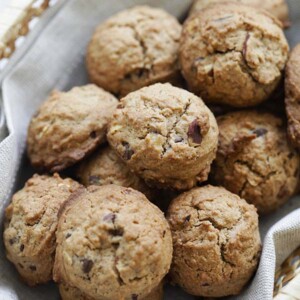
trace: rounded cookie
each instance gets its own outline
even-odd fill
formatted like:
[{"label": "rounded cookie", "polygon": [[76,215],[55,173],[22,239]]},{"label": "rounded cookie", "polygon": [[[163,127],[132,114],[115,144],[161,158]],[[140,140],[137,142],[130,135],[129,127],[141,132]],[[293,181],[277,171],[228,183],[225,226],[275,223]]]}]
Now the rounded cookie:
[{"label": "rounded cookie", "polygon": [[171,263],[172,255],[172,240],[169,226],[162,212],[155,206],[149,202],[143,194],[130,188],[113,185],[91,186],[82,190],[67,203],[60,216],[57,234],[57,245],[54,269],[54,281],[78,287],[85,295],[93,298],[106,300],[113,299],[123,299],[142,298],[150,293],[161,281],[168,271]]},{"label": "rounded cookie", "polygon": [[70,179],[61,179],[57,173],[53,177],[36,175],[27,181],[24,188],[14,194],[11,204],[6,208],[5,215],[5,227],[3,236],[7,257],[15,266],[21,276],[28,285],[33,286],[37,284],[44,283],[52,279],[52,271],[54,260],[55,246],[55,235],[58,219],[57,215],[59,210],[62,205],[68,198],[72,192],[79,188],[80,184]]},{"label": "rounded cookie", "polygon": [[41,106],[36,114],[32,119],[28,129],[27,145],[29,157],[33,166],[39,169],[43,169],[52,172],[60,171],[74,164],[82,159],[96,148],[100,144],[106,140],[106,133],[107,125],[118,103],[117,99],[109,93],[94,85],[90,84],[88,85],[74,88],[67,92],[62,92],[54,91]]},{"label": "rounded cookie", "polygon": [[85,160],[81,162],[77,170],[76,175],[85,186],[94,185],[102,185],[113,184],[126,187],[130,187],[139,191],[146,195],[149,200],[154,196],[154,191],[149,188],[145,183],[145,182],[132,172],[130,170],[124,162],[120,159],[112,148],[108,146],[103,147],[98,150]]},{"label": "rounded cookie", "polygon": [[170,273],[172,281],[181,286],[184,290],[193,295],[208,297],[221,297],[239,294],[256,270],[261,250],[261,245],[258,224],[258,217],[255,207],[221,187],[206,186],[195,188],[182,194],[173,201],[168,209],[167,218],[172,230],[174,252]]},{"label": "rounded cookie", "polygon": [[136,7],[123,11],[111,17],[97,28],[89,44],[86,59],[87,68],[91,81],[113,93],[123,96],[130,92],[151,84],[158,82],[178,82],[180,75],[178,61],[178,54],[179,42],[181,31],[181,26],[175,18],[163,10],[146,6],[136,6]]},{"label": "rounded cookie", "polygon": [[217,118],[220,132],[219,143],[216,159],[213,166],[212,175],[213,180],[227,189],[243,198],[257,207],[259,213],[265,214],[274,210],[285,203],[296,191],[299,174],[299,165],[300,161],[299,156],[293,148],[288,143],[287,138],[286,129],[281,119],[270,114],[253,111],[239,111]]},{"label": "rounded cookie", "polygon": [[159,83],[139,90],[129,94],[122,99],[110,124],[107,136],[110,144],[127,165],[150,184],[178,189],[188,189],[200,182],[206,180],[209,172],[211,163],[215,157],[218,138],[218,130],[215,118],[200,98],[182,89],[174,87],[172,85]]},{"label": "rounded cookie", "polygon": [[286,96],[285,100],[286,112],[288,119],[288,130],[289,138],[292,143],[296,148],[300,149],[300,104],[299,106],[300,100],[300,44],[295,47],[291,53],[286,67],[285,88],[285,92]]},{"label": "rounded cookie", "polygon": [[183,75],[192,91],[199,95],[207,102],[225,104],[237,107],[246,107],[256,105],[268,99],[279,83],[287,60],[289,47],[279,22],[268,14],[245,5],[233,3],[221,3],[209,7],[190,17],[184,24],[181,39],[179,56]]},{"label": "rounded cookie", "polygon": [[[78,288],[74,287],[64,284],[59,284],[59,289],[62,300],[75,300],[73,299],[80,300],[97,300],[94,298],[92,298],[82,293]],[[161,282],[149,295],[142,298],[140,299],[143,300],[162,300],[163,298],[163,283]],[[134,296],[130,299],[133,300],[137,300],[138,298]]]},{"label": "rounded cookie", "polygon": [[[285,27],[289,25],[289,11],[288,6],[285,0],[263,0],[265,1],[257,0],[230,0],[230,2],[235,2],[251,6],[258,9],[263,9],[271,14],[275,17],[280,20]],[[190,10],[190,15],[197,13],[212,4],[226,2],[228,2],[228,0],[194,0],[193,4]]]}]

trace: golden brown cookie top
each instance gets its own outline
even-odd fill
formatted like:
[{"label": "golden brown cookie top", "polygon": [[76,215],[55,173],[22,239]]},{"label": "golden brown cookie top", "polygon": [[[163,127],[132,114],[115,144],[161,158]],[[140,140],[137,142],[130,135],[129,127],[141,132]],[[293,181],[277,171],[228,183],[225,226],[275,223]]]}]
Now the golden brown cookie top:
[{"label": "golden brown cookie top", "polygon": [[171,15],[161,9],[144,6],[137,6],[130,9],[125,10],[111,17],[103,23],[98,26],[89,44],[86,59],[88,72],[90,76],[91,81],[111,92],[123,96],[130,92],[151,84],[158,82],[177,80],[179,75],[178,55],[179,41],[181,30],[181,26],[177,20]]},{"label": "golden brown cookie top", "polygon": [[108,139],[110,144],[127,165],[144,179],[158,185],[180,189],[187,189],[195,185],[197,181],[207,180],[207,172],[214,157],[217,145],[218,129],[213,115],[200,98],[185,90],[166,84],[159,83],[131,93],[122,99],[109,126]]},{"label": "golden brown cookie top", "polygon": [[284,26],[287,26],[289,22],[289,13],[288,6],[285,0],[263,0],[265,1],[257,0],[202,0],[194,0],[192,7],[190,11],[190,15],[197,13],[201,10],[204,9],[210,5],[225,2],[235,2],[251,6],[252,7],[259,9],[263,9],[271,14],[282,22]]},{"label": "golden brown cookie top", "polygon": [[114,150],[110,146],[106,146],[98,150],[85,160],[81,162],[76,172],[76,175],[85,186],[94,185],[102,185],[113,184],[126,187],[130,187],[139,191],[146,195],[149,200],[154,196],[154,192],[145,184],[146,183],[130,170],[124,162],[119,158]]},{"label": "golden brown cookie top", "polygon": [[172,243],[170,230],[168,224],[160,210],[148,201],[144,195],[134,189],[112,185],[104,186],[91,186],[83,190],[71,199],[62,211],[57,232],[57,246],[54,271],[54,280],[60,282],[65,282],[77,287],[90,297],[108,299],[131,299],[132,295],[137,295],[140,299],[158,285],[169,269],[172,257]]},{"label": "golden brown cookie top", "polygon": [[258,226],[258,216],[254,206],[223,188],[208,185],[203,187],[195,188],[182,194],[173,200],[168,209],[167,218],[171,227],[174,248],[173,261],[170,274],[173,281],[178,284],[189,293],[199,296],[210,297],[218,297],[238,294],[252,275],[257,265],[261,247]]},{"label": "golden brown cookie top", "polygon": [[51,172],[60,171],[82,159],[99,145],[105,141],[105,137],[107,125],[118,103],[117,99],[109,93],[91,84],[73,88],[67,92],[62,92],[54,91],[41,106],[36,114],[32,119],[28,131],[27,144],[29,157],[34,167],[51,171]]},{"label": "golden brown cookie top", "polygon": [[253,106],[267,99],[275,89],[278,84],[287,59],[289,47],[279,22],[269,14],[244,5],[233,3],[221,3],[209,7],[190,17],[184,24],[180,48],[180,59],[183,75],[187,81],[191,90],[203,97],[204,101],[226,104],[239,107]]},{"label": "golden brown cookie top", "polygon": [[51,280],[51,272],[53,264],[53,256],[55,249],[55,235],[58,219],[57,215],[61,206],[68,198],[80,185],[76,182],[70,179],[63,179],[57,174],[50,176],[36,174],[26,182],[25,187],[13,195],[11,204],[6,209],[6,214],[4,238],[8,259],[12,261],[16,266],[21,275],[28,284],[33,285]]},{"label": "golden brown cookie top", "polygon": [[281,119],[270,114],[253,111],[239,111],[222,116],[217,119],[220,131],[219,144],[216,158],[213,169],[212,176],[218,183],[255,205],[260,213],[267,213],[277,208],[284,203],[292,196],[295,191],[297,184],[299,172],[299,157],[295,150],[288,144],[286,130]]},{"label": "golden brown cookie top", "polygon": [[300,147],[300,115],[299,111],[300,91],[300,43],[292,51],[289,58],[286,68],[285,89],[286,97],[285,101],[286,111],[288,119],[288,131],[290,140],[295,147],[299,149]]}]

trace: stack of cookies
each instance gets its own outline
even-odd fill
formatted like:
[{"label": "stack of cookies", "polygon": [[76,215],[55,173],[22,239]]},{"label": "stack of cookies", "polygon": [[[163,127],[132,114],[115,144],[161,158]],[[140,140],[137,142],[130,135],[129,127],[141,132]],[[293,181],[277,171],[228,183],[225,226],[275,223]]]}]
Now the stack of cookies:
[{"label": "stack of cookies", "polygon": [[[176,284],[192,295],[207,297],[221,297],[239,294],[253,276],[257,268],[261,251],[258,215],[270,213],[286,203],[297,191],[300,157],[295,149],[300,147],[300,115],[298,111],[300,95],[300,47],[296,48],[289,57],[289,47],[282,28],[288,25],[288,9],[284,0],[248,1],[195,0],[189,15],[182,26],[174,17],[160,9],[143,6],[138,6],[119,13],[98,26],[87,48],[86,64],[91,83],[65,92],[53,91],[32,118],[28,129],[27,148],[29,159],[37,172],[13,198],[6,210],[4,241],[8,258],[15,266],[24,281],[31,287],[53,280],[58,284],[62,299],[103,300],[163,300],[163,286],[166,281]],[[287,75],[285,81],[287,123],[283,111],[274,109],[279,114],[272,114],[267,108],[277,105],[285,69]]]}]

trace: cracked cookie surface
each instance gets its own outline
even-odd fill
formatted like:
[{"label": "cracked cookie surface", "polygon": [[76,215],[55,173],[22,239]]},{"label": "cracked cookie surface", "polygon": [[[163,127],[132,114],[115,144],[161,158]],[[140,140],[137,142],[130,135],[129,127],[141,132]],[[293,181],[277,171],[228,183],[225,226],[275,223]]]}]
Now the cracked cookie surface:
[{"label": "cracked cookie surface", "polygon": [[212,178],[219,184],[253,204],[257,207],[259,213],[266,214],[276,209],[282,205],[295,193],[297,186],[299,174],[299,156],[293,148],[288,144],[286,130],[281,119],[270,114],[253,111],[239,111],[241,112],[230,113],[217,119],[220,131],[219,144],[217,156],[212,169]]},{"label": "cracked cookie surface", "polygon": [[108,129],[108,139],[110,144],[127,165],[150,184],[162,187],[168,187],[178,189],[188,189],[207,179],[211,163],[215,156],[218,139],[218,130],[215,118],[200,98],[182,89],[174,87],[172,85],[159,83],[139,90],[129,94],[121,100]]},{"label": "cracked cookie surface", "polygon": [[[257,0],[232,0],[229,2],[235,2],[251,6],[255,8],[262,9],[263,9],[271,14],[275,17],[279,19],[283,24],[283,26],[287,26],[289,23],[289,13],[288,6],[285,0],[263,0],[265,1]],[[191,15],[197,13],[212,4],[226,2],[228,2],[228,0],[194,0],[192,7],[189,14]]]},{"label": "cracked cookie surface", "polygon": [[285,89],[286,96],[285,101],[286,111],[288,119],[288,130],[289,138],[293,145],[299,149],[300,149],[300,111],[299,107],[300,99],[300,44],[293,49],[290,55],[286,68]]},{"label": "cracked cookie surface", "polygon": [[91,81],[111,92],[115,94],[123,96],[130,92],[151,84],[158,82],[177,82],[180,77],[178,58],[179,41],[181,32],[181,26],[175,18],[166,12],[160,9],[143,6],[138,6],[119,13],[106,21],[97,28],[89,44],[86,58],[87,68]]},{"label": "cracked cookie surface", "polygon": [[196,296],[213,297],[220,297],[238,294],[251,278],[257,267],[261,249],[260,237],[258,227],[258,217],[255,207],[221,187],[207,186],[196,188],[182,194],[173,200],[168,210],[167,216],[171,229],[173,240],[173,259],[170,273],[172,281],[180,286],[189,293]]},{"label": "cracked cookie surface", "polygon": [[127,166],[118,156],[112,148],[108,146],[104,146],[98,150],[85,160],[81,162],[77,170],[76,175],[85,186],[96,185],[102,185],[113,184],[126,187],[130,187],[143,193],[150,201],[155,195],[154,191],[146,185],[144,181],[132,172],[130,170]]},{"label": "cracked cookie surface", "polygon": [[184,24],[181,39],[179,56],[183,74],[191,90],[202,97],[204,101],[242,107],[254,106],[268,99],[279,83],[287,60],[289,48],[281,27],[279,21],[267,13],[242,4],[228,3],[222,3],[216,5],[212,5],[189,18]]},{"label": "cracked cookie surface", "polygon": [[6,208],[5,217],[5,228],[3,237],[6,250],[7,258],[14,264],[21,276],[28,285],[33,286],[37,284],[44,283],[52,279],[52,271],[54,260],[55,246],[55,233],[57,226],[58,219],[57,214],[61,206],[68,198],[80,185],[76,182],[70,179],[61,179],[57,173],[52,177],[35,175],[27,181],[24,188],[14,194],[11,204]]},{"label": "cracked cookie surface", "polygon": [[[69,286],[70,285],[63,284],[59,284],[59,289],[62,300],[96,300],[96,298],[92,298],[82,293],[78,288]],[[138,298],[138,296],[137,295],[133,295],[130,300],[136,300],[140,299],[141,300],[163,300],[163,282],[161,282],[150,294],[142,298]]]},{"label": "cracked cookie surface", "polygon": [[42,104],[37,113],[32,119],[28,129],[27,144],[28,155],[34,167],[52,172],[60,171],[74,164],[82,159],[96,148],[100,144],[105,142],[107,125],[119,101],[113,95],[94,85],[90,84],[84,86],[72,88],[69,92],[63,92],[53,91],[46,101]]},{"label": "cracked cookie surface", "polygon": [[168,271],[171,263],[172,255],[172,240],[169,226],[162,212],[155,206],[149,202],[143,194],[130,188],[112,185],[92,186],[82,190],[65,204],[64,210],[62,209],[57,232],[57,246],[54,269],[54,277],[55,281],[75,286],[90,297],[103,300],[118,299],[130,300],[142,298],[150,293],[161,281]]}]

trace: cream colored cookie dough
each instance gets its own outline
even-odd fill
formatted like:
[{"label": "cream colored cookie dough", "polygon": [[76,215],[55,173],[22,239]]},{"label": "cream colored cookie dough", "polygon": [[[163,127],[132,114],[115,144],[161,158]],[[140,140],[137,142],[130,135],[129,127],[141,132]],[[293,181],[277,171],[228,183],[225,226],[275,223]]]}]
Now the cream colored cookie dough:
[{"label": "cream colored cookie dough", "polygon": [[131,300],[136,299],[142,299],[157,287],[169,270],[172,258],[172,240],[169,226],[162,212],[155,206],[149,202],[143,194],[130,188],[112,185],[94,186],[83,189],[71,198],[61,212],[57,232],[57,245],[54,270],[54,280],[77,288],[89,297],[106,300],[117,299]]},{"label": "cream colored cookie dough", "polygon": [[176,189],[188,189],[207,179],[211,163],[215,157],[218,140],[218,130],[215,118],[199,97],[182,89],[174,87],[169,84],[156,84],[126,95],[121,101],[109,127],[108,134],[109,143],[128,166],[150,184],[160,187],[168,187]]},{"label": "cream colored cookie dough", "polygon": [[229,192],[221,187],[205,186],[200,188],[195,188],[182,194],[173,200],[168,210],[167,217],[171,227],[174,248],[173,259],[170,275],[173,282],[192,295],[207,297],[221,297],[239,294],[253,275],[257,267],[261,249],[260,237],[258,227],[258,217],[255,207],[236,195]]},{"label": "cream colored cookie dough", "polygon": [[[235,2],[251,6],[258,9],[262,9],[273,15],[273,16],[277,18],[282,22],[283,26],[288,26],[289,24],[289,11],[288,6],[285,0],[262,0],[264,1],[258,0],[230,0],[230,2]],[[212,4],[220,3],[224,2],[228,2],[228,0],[194,0],[193,4],[190,10],[190,15],[197,13]]]},{"label": "cream colored cookie dough", "polygon": [[98,26],[88,46],[86,61],[88,73],[92,82],[115,94],[123,96],[130,92],[151,84],[158,82],[175,82],[179,81],[180,76],[178,60],[178,54],[179,42],[181,31],[181,26],[175,18],[163,10],[146,6],[138,6],[123,11],[111,17],[103,23]]},{"label": "cream colored cookie dough", "polygon": [[253,111],[239,111],[241,112],[230,113],[218,118],[218,123],[220,131],[219,144],[217,154],[212,173],[212,177],[216,183],[222,185],[227,189],[243,198],[257,207],[259,213],[264,214],[273,211],[288,201],[291,196],[296,192],[299,174],[299,167],[300,161],[299,156],[287,141],[286,127],[281,119],[270,114]]},{"label": "cream colored cookie dough", "polygon": [[57,173],[53,177],[42,175],[35,175],[27,181],[24,188],[14,194],[11,204],[6,208],[5,215],[5,228],[3,237],[6,250],[7,257],[15,266],[22,278],[28,285],[32,286],[50,281],[52,278],[52,272],[56,242],[55,235],[58,219],[57,215],[59,210],[62,205],[68,198],[80,185],[76,182],[70,179],[61,179]]},{"label": "cream colored cookie dough", "polygon": [[242,4],[230,3],[220,3],[209,7],[190,17],[184,24],[181,39],[179,56],[183,75],[187,82],[191,91],[201,96],[205,102],[224,104],[239,107],[247,107],[256,105],[268,99],[279,83],[288,57],[289,47],[279,21],[267,13]]},{"label": "cream colored cookie dough", "polygon": [[37,113],[32,119],[28,129],[27,144],[28,155],[33,166],[39,169],[53,172],[60,171],[72,165],[81,160],[90,153],[100,144],[105,142],[107,125],[118,103],[117,99],[109,93],[94,85],[90,84],[83,86],[74,88],[67,92],[62,92],[54,91],[41,106]]}]

